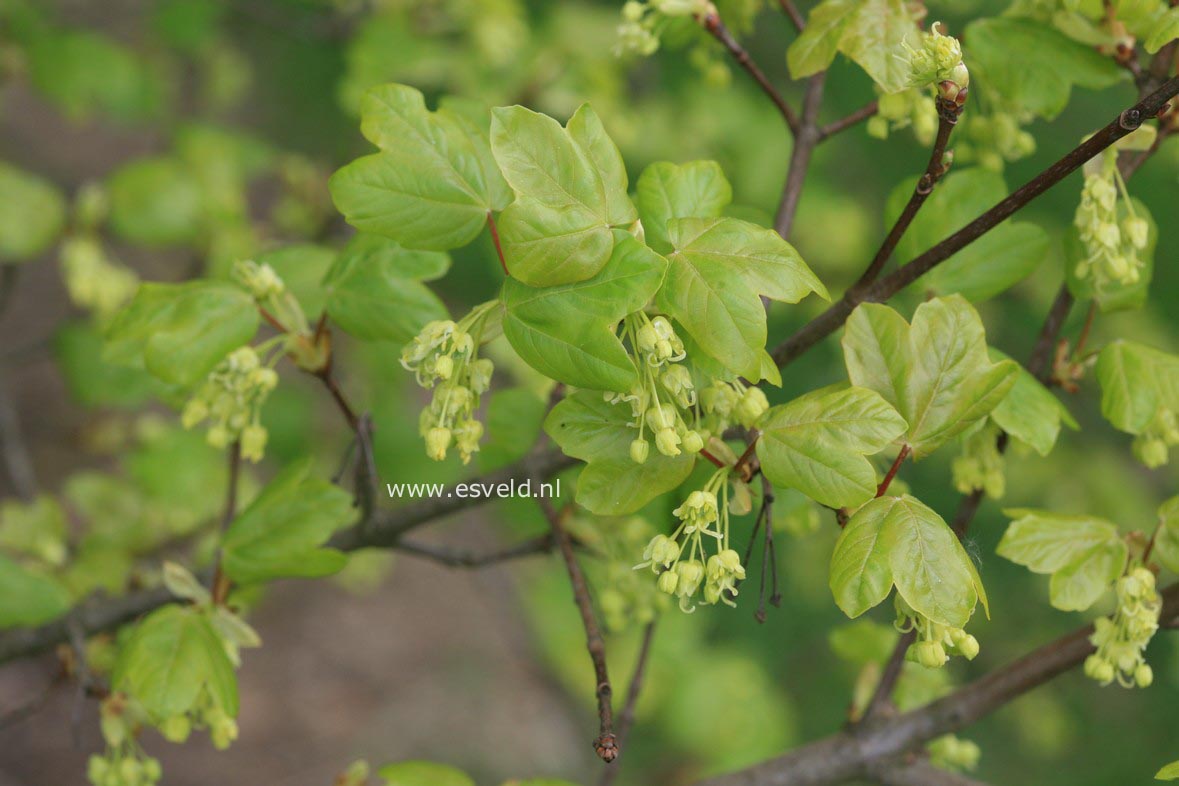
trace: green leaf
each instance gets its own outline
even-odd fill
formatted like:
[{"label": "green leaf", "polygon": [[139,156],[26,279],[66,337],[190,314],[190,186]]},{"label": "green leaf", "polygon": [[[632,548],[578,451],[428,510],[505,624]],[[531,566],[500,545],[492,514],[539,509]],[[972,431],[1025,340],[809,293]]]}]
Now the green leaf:
[{"label": "green leaf", "polygon": [[258,255],[256,262],[271,266],[281,279],[288,290],[293,294],[307,316],[313,323],[324,310],[326,295],[321,282],[337,257],[337,251],[330,247],[306,243],[291,245]]},{"label": "green leaf", "polygon": [[653,449],[645,464],[636,464],[629,456],[629,447],[637,432],[630,426],[630,405],[617,405],[606,402],[601,394],[593,391],[579,391],[567,397],[554,408],[545,421],[545,431],[567,455],[587,462],[578,479],[576,501],[592,512],[601,515],[623,515],[635,512],[656,497],[679,486],[691,472],[696,456],[685,454],[670,458]]},{"label": "green leaf", "polygon": [[354,515],[349,494],[328,481],[308,477],[312,463],[308,460],[291,465],[278,475],[230,525],[223,540],[223,565],[227,576],[240,583],[254,583],[282,577],[317,577],[331,574],[342,568],[348,559],[336,550],[320,547],[335,531],[349,522]]},{"label": "green leaf", "polygon": [[637,182],[636,199],[639,216],[643,224],[646,241],[650,247],[661,253],[669,253],[672,249],[667,227],[669,220],[680,218],[718,218],[732,200],[732,189],[718,163],[711,161],[695,161],[681,165],[665,162],[656,162],[646,168]]},{"label": "green leaf", "polygon": [[0,161],[0,214],[0,263],[23,262],[45,252],[57,239],[64,225],[65,217],[64,198],[53,184],[37,176]]},{"label": "green leaf", "polygon": [[547,376],[577,387],[614,391],[629,391],[637,378],[634,363],[615,332],[615,326],[623,317],[646,306],[662,283],[667,262],[623,230],[614,230],[613,253],[607,265],[591,279],[575,283],[542,288],[529,287],[513,279],[505,281],[502,297],[505,308],[504,333],[511,345],[526,363]]},{"label": "green leaf", "polygon": [[862,67],[887,94],[906,89],[910,74],[910,67],[902,47],[907,35],[915,30],[915,22],[906,9],[903,0],[824,0],[811,11],[805,29],[787,50],[787,61],[793,78],[798,79],[828,69],[837,52],[842,52]]},{"label": "green leaf", "polygon": [[110,224],[116,234],[133,244],[151,247],[161,247],[191,244],[200,239],[204,226],[204,204],[200,186],[186,166],[176,159],[165,157],[151,157],[138,159],[118,169],[108,180],[110,204]]},{"label": "green leaf", "polygon": [[207,690],[213,702],[233,718],[238,713],[238,693],[235,675],[222,643],[204,615],[197,608],[168,605],[152,613],[136,626],[134,631],[121,648],[112,678],[113,688],[127,692],[140,702],[151,718],[157,722],[176,715],[186,714],[195,708],[202,691]]},{"label": "green leaf", "polygon": [[1004,512],[1013,519],[996,550],[997,554],[1038,574],[1051,574],[1050,599],[1053,606],[1062,610],[1085,610],[1097,601],[1122,572],[1129,551],[1113,523],[1094,517],[1069,515],[1026,509],[1012,509]]},{"label": "green leaf", "polygon": [[446,253],[405,249],[392,240],[362,233],[354,237],[338,256],[323,281],[327,314],[344,330],[362,340],[407,343],[430,321],[447,319],[448,315],[445,305],[422,281],[440,278],[449,269],[450,259]]},{"label": "green leaf", "polygon": [[610,227],[631,224],[638,216],[627,194],[627,179],[621,156],[589,104],[581,106],[563,129],[554,119],[519,106],[498,108],[492,112],[491,145],[495,158],[517,197],[498,219],[506,264],[513,278],[531,286],[552,286],[585,280],[597,274],[609,260],[615,239]]},{"label": "green leaf", "polygon": [[[992,420],[1007,433],[1032,447],[1042,456],[1046,456],[1052,449],[1058,436],[1062,422],[1075,430],[1080,428],[1065,405],[1047,388],[1023,367],[1019,365],[1015,382],[1007,394],[991,413]],[[992,361],[999,362],[1009,359],[1001,352],[993,348],[988,352]]]},{"label": "green leaf", "polygon": [[853,384],[875,390],[897,409],[910,427],[905,439],[912,448],[915,459],[925,456],[990,413],[1001,402],[1015,382],[1018,366],[1011,360],[993,364],[988,356],[983,325],[975,309],[959,295],[927,301],[916,309],[911,327],[897,312],[885,306],[871,303],[858,306],[846,323],[843,345],[849,376]]},{"label": "green leaf", "polygon": [[1164,567],[1179,574],[1179,496],[1173,497],[1162,504],[1158,510],[1158,528],[1155,538],[1153,553],[1155,560]]},{"label": "green leaf", "polygon": [[753,382],[766,377],[764,363],[767,333],[765,307],[759,295],[794,304],[813,291],[829,299],[826,289],[791,245],[773,231],[734,218],[704,219],[672,219],[668,225],[669,236],[675,251],[669,256],[667,278],[656,299],[660,308],[679,322],[703,350],[727,368]]},{"label": "green leaf", "polygon": [[24,566],[0,554],[0,596],[5,600],[0,605],[0,629],[15,627],[31,627],[54,620],[67,612],[71,604],[70,594],[57,580],[46,574]]},{"label": "green leaf", "polygon": [[335,173],[329,183],[334,202],[354,227],[390,237],[407,248],[444,251],[466,245],[480,233],[491,211],[502,209],[510,197],[506,184],[491,162],[488,139],[463,118],[449,110],[428,111],[420,91],[404,85],[390,84],[371,89],[362,99],[362,133],[382,151],[359,159]]},{"label": "green leaf", "polygon": [[1096,366],[1096,375],[1102,390],[1101,413],[1113,426],[1126,433],[1139,434],[1146,430],[1162,407],[1179,412],[1179,358],[1136,342],[1119,340],[1106,346],[1099,355]]},{"label": "green leaf", "polygon": [[383,766],[378,771],[378,776],[386,781],[385,786],[475,786],[475,782],[462,771],[450,766],[424,761],[406,761]]},{"label": "green leaf", "polygon": [[133,299],[116,317],[107,331],[104,358],[109,362],[142,367],[166,382],[188,387],[202,379],[232,350],[249,342],[255,334],[260,319],[251,297],[238,287],[224,283],[198,280],[181,284],[142,284]]},{"label": "green leaf", "polygon": [[767,478],[777,487],[798,489],[821,504],[835,508],[860,505],[875,496],[877,483],[876,470],[865,457],[885,448],[906,431],[907,425],[898,413],[874,391],[855,387],[828,387],[809,393],[787,404],[770,409],[757,425],[762,434],[757,443],[757,454]]},{"label": "green leaf", "polygon": [[935,622],[960,628],[965,626],[980,599],[986,607],[986,597],[974,565],[955,534],[938,514],[913,497],[906,495],[900,497],[886,496],[870,501],[853,514],[836,543],[830,567],[830,585],[837,604],[851,618],[857,617],[884,600],[894,584],[902,598],[914,609]]},{"label": "green leaf", "polygon": [[[1048,255],[1050,242],[1046,232],[1033,223],[1007,221],[923,275],[914,286],[921,291],[942,295],[959,294],[971,301],[978,302],[994,297],[1030,275]],[[896,254],[899,264],[905,264],[965,225],[1008,195],[1008,191],[1001,174],[984,169],[974,168],[954,173],[940,182],[897,245]],[[916,184],[916,178],[903,181],[890,194],[886,207],[886,224],[890,224],[900,215]]]},{"label": "green leaf", "polygon": [[[1111,86],[1124,78],[1124,72],[1112,59],[1083,44],[1071,39],[1048,24],[1028,18],[997,17],[977,20],[967,25],[963,39],[966,43],[966,62],[970,65],[972,80],[1009,111],[1031,113],[1051,120],[1067,106],[1073,85],[1096,90]],[[1020,58],[1012,57],[1011,52],[1020,52]]]},{"label": "green leaf", "polygon": [[104,339],[89,322],[69,322],[61,325],[54,337],[53,347],[57,362],[72,398],[84,407],[107,406],[125,408],[133,408],[142,405],[162,386],[142,369],[110,364],[103,360]]},{"label": "green leaf", "polygon": [[1175,761],[1165,766],[1159,770],[1155,777],[1156,780],[1179,780],[1179,761]]},{"label": "green leaf", "polygon": [[[1151,54],[1155,54],[1164,46],[1179,37],[1179,7],[1172,7],[1151,22],[1150,32],[1144,43],[1145,50]],[[1179,771],[1178,769],[1171,779],[1179,778]]]}]

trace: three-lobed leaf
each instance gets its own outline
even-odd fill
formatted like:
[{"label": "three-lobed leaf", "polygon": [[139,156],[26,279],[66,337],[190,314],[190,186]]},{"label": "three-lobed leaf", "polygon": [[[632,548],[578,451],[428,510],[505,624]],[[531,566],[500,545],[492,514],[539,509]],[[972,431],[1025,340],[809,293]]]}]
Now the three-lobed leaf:
[{"label": "three-lobed leaf", "polygon": [[224,571],[229,577],[240,583],[255,583],[283,577],[317,577],[331,574],[342,568],[348,559],[343,553],[322,546],[335,531],[349,522],[353,515],[350,496],[343,490],[326,480],[308,477],[311,467],[310,461],[303,461],[290,466],[277,476],[229,526],[222,542]]},{"label": "three-lobed leaf", "polygon": [[1099,518],[1025,509],[1012,509],[1004,512],[1013,519],[997,548],[999,555],[1038,574],[1050,575],[1050,601],[1055,608],[1068,611],[1080,611],[1091,607],[1122,573],[1129,552],[1115,524]]},{"label": "three-lobed leaf", "polygon": [[877,487],[876,471],[866,456],[884,449],[907,430],[906,422],[880,395],[870,390],[854,387],[827,387],[802,396],[787,404],[770,408],[757,425],[762,434],[757,442],[757,454],[767,478],[778,487],[797,489],[821,504],[835,508],[860,505],[873,497]]},{"label": "three-lobed leaf", "polygon": [[765,350],[767,331],[765,308],[760,296],[794,304],[812,292],[829,299],[827,290],[791,245],[775,232],[742,220],[730,218],[682,218],[668,222],[669,239],[674,250],[668,257],[668,273],[656,300],[659,308],[675,319],[707,354],[733,372],[752,382],[765,378],[777,378]]},{"label": "three-lobed leaf", "polygon": [[984,328],[976,311],[963,297],[957,295],[928,301],[918,306],[910,326],[899,313],[885,306],[871,303],[859,305],[848,319],[842,343],[851,383],[876,391],[895,408],[909,425],[905,440],[911,447],[915,458],[922,458],[993,411],[1015,383],[1018,367],[1012,360],[993,363],[988,356]]},{"label": "three-lobed leaf", "polygon": [[502,297],[504,309],[503,332],[521,358],[538,371],[556,380],[582,388],[626,392],[632,388],[637,374],[633,361],[615,332],[615,325],[625,316],[646,306],[663,282],[667,262],[623,230],[613,230],[612,253],[606,265],[590,279],[573,283],[540,288],[530,287],[512,278],[504,282]]},{"label": "three-lobed leaf", "polygon": [[855,618],[882,602],[894,585],[901,596],[912,608],[937,623],[959,628],[964,627],[980,599],[986,609],[987,602],[984,589],[973,563],[955,534],[937,513],[912,496],[904,495],[899,497],[885,496],[869,501],[853,514],[837,540],[830,567],[830,586],[837,604],[849,617]]},{"label": "three-lobed leaf", "polygon": [[630,408],[628,404],[610,404],[599,392],[579,391],[567,397],[554,408],[545,421],[545,431],[567,455],[587,462],[578,479],[576,501],[592,512],[601,515],[622,515],[635,512],[656,497],[679,486],[691,472],[696,457],[685,453],[672,458],[652,450],[645,464],[637,464],[630,458],[629,447],[637,432],[630,425]]},{"label": "three-lobed leaf", "polygon": [[636,185],[636,204],[647,244],[660,253],[669,253],[673,249],[668,233],[668,222],[680,218],[719,218],[732,199],[732,189],[719,164],[713,161],[694,161],[680,165],[667,162],[656,162],[648,166],[641,175]]},{"label": "three-lobed leaf", "polygon": [[585,280],[597,274],[610,258],[615,237],[610,228],[632,223],[638,216],[627,194],[627,178],[621,155],[588,103],[580,107],[563,129],[554,119],[519,106],[497,108],[492,112],[491,143],[494,156],[517,198],[497,219],[504,257],[511,276],[530,286],[552,286]]},{"label": "three-lobed leaf", "polygon": [[815,74],[828,68],[837,53],[841,52],[861,66],[886,93],[894,93],[907,88],[911,68],[901,46],[914,28],[914,21],[902,0],[825,0],[811,10],[806,27],[787,51],[787,60],[792,76],[797,79]]}]

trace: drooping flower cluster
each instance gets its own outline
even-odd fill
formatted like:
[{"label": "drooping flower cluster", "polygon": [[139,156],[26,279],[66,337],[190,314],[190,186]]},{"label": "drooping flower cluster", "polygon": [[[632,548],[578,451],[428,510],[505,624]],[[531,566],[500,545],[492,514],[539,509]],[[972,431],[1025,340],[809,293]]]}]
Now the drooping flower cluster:
[{"label": "drooping flower cluster", "polygon": [[226,750],[238,735],[238,726],[236,720],[214,701],[207,689],[202,689],[190,713],[177,715],[165,719],[158,726],[161,735],[170,742],[183,743],[194,729],[207,729],[212,743],[217,750]]},{"label": "drooping flower cluster", "polygon": [[997,426],[990,424],[973,433],[964,440],[962,452],[952,461],[952,473],[956,489],[961,493],[968,494],[981,488],[989,498],[996,499],[1002,498],[1005,492],[1005,464],[1004,459],[998,448],[998,441],[999,430]]},{"label": "drooping flower cluster", "polygon": [[1150,469],[1165,465],[1169,459],[1169,448],[1179,444],[1179,423],[1173,410],[1163,407],[1157,413],[1145,430],[1133,440],[1132,449],[1136,457]]},{"label": "drooping flower cluster", "polygon": [[647,0],[643,2],[636,0],[630,0],[622,7],[622,22],[617,28],[618,40],[614,50],[619,56],[630,53],[645,56],[653,55],[658,49],[660,44],[659,32],[669,18],[701,16],[710,12],[712,5],[708,0]]},{"label": "drooping flower cluster", "polygon": [[107,747],[103,755],[93,754],[88,760],[87,777],[92,786],[153,786],[160,780],[162,773],[160,763],[142,750],[136,739],[137,730],[148,721],[146,714],[140,705],[122,693],[113,693],[102,701],[100,708],[100,729]]},{"label": "drooping flower cluster", "polygon": [[105,322],[129,300],[133,297],[139,284],[138,276],[131,270],[111,260],[107,255],[100,241],[95,236],[85,235],[64,239],[61,248],[61,262],[63,269],[63,276],[71,301],[79,307],[90,310],[100,322]]},{"label": "drooping flower cluster", "polygon": [[[261,410],[267,398],[277,385],[278,376],[273,367],[281,355],[276,352],[270,353],[270,358],[264,361],[255,347],[245,346],[234,351],[218,365],[185,404],[181,418],[184,428],[189,429],[209,420],[206,438],[211,447],[224,448],[236,441],[240,441],[242,457],[253,462],[260,461],[264,454],[268,436],[266,428],[260,424]],[[259,346],[264,355],[274,345],[270,342]]]},{"label": "drooping flower cluster", "polygon": [[[688,613],[693,612],[698,593],[703,589],[699,601],[710,605],[720,602],[735,607],[734,597],[738,594],[737,583],[746,577],[739,553],[730,547],[729,530],[729,484],[730,466],[715,472],[702,489],[692,491],[681,505],[672,512],[681,521],[671,536],[657,535],[649,543],[643,553],[643,561],[635,569],[649,568],[658,577],[656,583],[659,590],[678,599],[681,610]],[[716,550],[711,553],[709,548],[714,542]]]},{"label": "drooping flower cluster", "polygon": [[1157,591],[1155,574],[1140,564],[1118,579],[1116,586],[1117,608],[1112,617],[1096,619],[1094,632],[1089,638],[1098,651],[1086,659],[1084,666],[1085,675],[1107,686],[1116,679],[1123,687],[1148,687],[1153,681],[1153,670],[1144,660],[1143,652],[1157,630],[1162,606],[1161,599]]},{"label": "drooping flower cluster", "polygon": [[914,609],[897,593],[895,597],[896,619],[894,626],[900,632],[916,631],[917,639],[910,647],[906,655],[907,659],[929,668],[939,668],[945,665],[951,655],[958,655],[972,661],[978,654],[980,647],[976,638],[962,629],[936,623]]},{"label": "drooping flower cluster", "polygon": [[640,573],[633,570],[634,556],[650,539],[653,528],[650,522],[638,516],[617,519],[585,516],[573,516],[567,526],[577,542],[597,559],[587,561],[594,584],[599,587],[598,604],[606,630],[616,633],[652,622],[671,605],[670,600]]},{"label": "drooping flower cluster", "polygon": [[[1124,182],[1116,166],[1114,157],[1106,157],[1099,171],[1087,171],[1081,197],[1074,220],[1086,256],[1074,268],[1077,279],[1092,281],[1095,291],[1100,294],[1112,286],[1134,284],[1139,280],[1144,263],[1140,255],[1149,243],[1149,226],[1146,220],[1136,214]],[[1123,200],[1123,207],[1119,208],[1119,193]]]},{"label": "drooping flower cluster", "polygon": [[939,29],[941,23],[935,22],[928,33],[921,33],[919,44],[916,48],[906,41],[904,45],[911,71],[909,79],[910,87],[920,87],[934,84],[943,98],[957,101],[969,85],[969,72],[963,61],[961,45],[957,39],[943,34]]},{"label": "drooping flower cluster", "polygon": [[478,450],[484,427],[476,417],[481,395],[489,389],[494,366],[490,360],[478,357],[478,351],[486,319],[499,301],[490,301],[475,308],[458,323],[450,320],[430,322],[401,352],[401,365],[414,373],[418,384],[434,391],[430,405],[422,411],[419,422],[419,431],[425,442],[427,456],[434,460],[443,460],[452,446],[456,446],[465,465]]},{"label": "drooping flower cluster", "polygon": [[681,362],[687,357],[683,343],[668,320],[662,316],[651,318],[642,312],[635,312],[624,319],[623,330],[636,354],[635,361],[638,381],[635,387],[626,393],[605,392],[605,399],[613,404],[630,403],[632,417],[631,426],[639,431],[630,447],[630,456],[637,464],[645,463],[650,453],[650,434],[658,451],[665,456],[676,456],[682,453],[698,453],[705,445],[705,436],[690,426],[698,407],[699,401],[691,373]]}]

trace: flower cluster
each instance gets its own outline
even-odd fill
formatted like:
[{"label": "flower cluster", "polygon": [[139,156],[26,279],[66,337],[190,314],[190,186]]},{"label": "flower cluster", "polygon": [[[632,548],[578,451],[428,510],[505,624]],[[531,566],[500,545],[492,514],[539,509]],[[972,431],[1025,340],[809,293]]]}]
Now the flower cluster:
[{"label": "flower cluster", "polygon": [[1160,409],[1145,430],[1134,439],[1132,446],[1134,454],[1143,464],[1152,469],[1166,464],[1169,459],[1169,447],[1179,444],[1179,423],[1173,410],[1164,407]]},{"label": "flower cluster", "polygon": [[616,54],[621,55],[631,53],[643,56],[653,55],[658,49],[660,44],[659,34],[667,19],[679,17],[699,17],[712,12],[712,4],[707,0],[647,0],[643,2],[636,0],[630,0],[622,7],[622,22],[617,29],[618,41],[615,48]]},{"label": "flower cluster", "polygon": [[940,23],[934,22],[929,33],[921,34],[919,46],[915,48],[906,41],[904,45],[911,70],[909,84],[913,87],[921,87],[932,84],[937,86],[943,98],[957,101],[969,85],[969,72],[962,59],[961,45],[956,38],[944,35],[939,29]]},{"label": "flower cluster", "polygon": [[65,282],[71,301],[77,306],[90,310],[100,322],[105,322],[133,296],[139,284],[139,278],[133,271],[114,262],[108,258],[99,240],[91,235],[66,238],[61,247],[61,261]]},{"label": "flower cluster", "polygon": [[590,517],[574,517],[570,524],[571,534],[599,559],[589,563],[594,571],[593,581],[600,588],[598,599],[604,625],[610,632],[620,632],[637,625],[645,625],[655,620],[670,604],[670,599],[633,569],[633,556],[651,538],[652,526],[646,519],[636,516],[616,519]]},{"label": "flower cluster", "polygon": [[[657,576],[656,585],[660,591],[677,598],[682,612],[694,612],[694,600],[703,587],[701,602],[711,605],[720,602],[735,607],[733,599],[738,593],[737,583],[745,578],[745,571],[738,553],[729,546],[729,475],[732,468],[726,467],[717,471],[702,489],[692,491],[681,505],[672,512],[681,521],[671,536],[657,535],[649,543],[643,553],[643,561],[635,569],[650,568]],[[707,543],[715,541],[716,551],[710,555]]]},{"label": "flower cluster", "polygon": [[[1138,282],[1144,263],[1139,254],[1148,246],[1149,226],[1146,220],[1136,215],[1124,182],[1116,167],[1114,158],[1107,158],[1099,171],[1086,173],[1081,199],[1074,218],[1085,255],[1075,268],[1076,277],[1083,280],[1091,279],[1096,292],[1101,293],[1112,285],[1129,285]],[[1124,207],[1119,208],[1119,191],[1124,200]]]},{"label": "flower cluster", "polygon": [[977,162],[979,166],[994,171],[1003,171],[1006,162],[1013,162],[1030,156],[1036,149],[1035,137],[1022,127],[1020,117],[1010,112],[997,111],[990,114],[970,113],[962,118],[955,133],[956,140],[955,151],[958,160],[964,163]]},{"label": "flower cluster", "polygon": [[105,754],[91,756],[88,761],[87,776],[92,786],[153,786],[160,780],[162,773],[159,762],[145,753],[136,741],[137,730],[147,721],[146,714],[140,705],[121,693],[113,693],[102,701],[100,708],[100,727],[106,746]]},{"label": "flower cluster", "polygon": [[934,99],[924,91],[915,87],[895,93],[878,92],[877,113],[867,121],[868,134],[879,139],[886,139],[891,132],[912,126],[914,135],[918,142],[926,146],[931,145],[937,132],[937,111]]},{"label": "flower cluster", "polygon": [[644,312],[637,312],[625,318],[623,329],[635,351],[638,382],[628,393],[605,392],[605,399],[613,404],[629,403],[632,415],[631,426],[639,431],[630,447],[630,456],[637,464],[645,463],[650,453],[649,433],[653,437],[656,448],[663,455],[676,456],[682,453],[698,453],[704,446],[706,436],[688,425],[698,409],[699,400],[691,372],[681,363],[686,357],[685,347],[668,320],[661,315],[650,319]]},{"label": "flower cluster", "polygon": [[999,428],[992,424],[975,431],[964,440],[961,454],[952,461],[952,473],[956,489],[961,493],[968,494],[981,488],[989,498],[996,499],[1002,498],[1005,492],[1005,462],[998,448]]},{"label": "flower cluster", "polygon": [[1156,589],[1155,574],[1140,564],[1120,578],[1116,584],[1117,607],[1113,616],[1096,620],[1094,633],[1089,638],[1098,651],[1086,659],[1084,666],[1085,675],[1107,686],[1116,679],[1123,687],[1148,687],[1153,681],[1153,671],[1143,658],[1143,651],[1157,630],[1162,606],[1161,599]]},{"label": "flower cluster", "polygon": [[[206,436],[208,443],[215,448],[222,448],[240,440],[242,457],[254,462],[260,461],[264,454],[268,436],[267,430],[260,424],[261,409],[267,398],[277,385],[278,376],[273,367],[280,355],[274,352],[265,363],[255,347],[245,346],[234,351],[217,366],[186,402],[181,417],[183,426],[188,430],[208,420],[210,424]],[[261,348],[265,354],[266,348],[264,344]]]},{"label": "flower cluster", "polygon": [[219,705],[213,701],[207,689],[203,689],[199,695],[195,704],[189,713],[177,715],[164,719],[158,726],[161,735],[170,742],[183,743],[194,729],[207,729],[212,743],[217,750],[224,750],[238,737],[238,727],[236,721]]},{"label": "flower cluster", "polygon": [[904,633],[916,630],[918,640],[911,645],[906,655],[907,659],[929,668],[939,668],[945,665],[951,655],[958,655],[972,661],[977,655],[980,648],[977,639],[962,629],[936,623],[911,607],[898,593],[895,597],[896,619],[894,625],[898,631]]},{"label": "flower cluster", "polygon": [[491,301],[475,308],[458,323],[450,320],[430,322],[401,352],[401,365],[414,373],[418,384],[434,391],[430,405],[422,411],[419,422],[419,431],[425,442],[427,456],[434,460],[444,460],[451,446],[457,446],[464,465],[479,448],[479,443],[484,431],[483,425],[476,417],[481,395],[489,389],[494,366],[490,360],[477,357],[485,321],[498,301]]}]

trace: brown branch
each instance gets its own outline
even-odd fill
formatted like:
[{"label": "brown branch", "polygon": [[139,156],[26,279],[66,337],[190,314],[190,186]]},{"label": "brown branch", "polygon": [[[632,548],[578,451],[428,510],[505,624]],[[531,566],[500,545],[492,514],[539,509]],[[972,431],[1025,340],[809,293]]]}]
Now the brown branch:
[{"label": "brown branch", "polygon": [[[236,514],[241,460],[241,446],[239,441],[235,441],[229,448],[228,457],[228,476],[225,506],[220,525],[220,537],[224,537]],[[231,581],[223,571],[223,549],[219,546],[217,551],[211,584],[212,601],[216,605],[224,605],[231,587]],[[79,626],[75,629],[86,632],[84,626]]]},{"label": "brown branch", "polygon": [[878,102],[874,100],[866,105],[844,117],[820,128],[819,133],[819,140],[823,141],[868,119],[878,113]]},{"label": "brown branch", "polygon": [[805,29],[806,25],[805,19],[793,2],[790,0],[778,0],[783,11],[791,21],[797,32],[801,33]]},{"label": "brown branch", "polygon": [[700,18],[701,26],[724,46],[742,68],[750,75],[779,111],[791,132],[797,136],[800,128],[799,118],[782,96],[752,59],[750,55],[734,37],[715,11],[711,11]]},{"label": "brown branch", "polygon": [[605,768],[602,772],[597,786],[610,786],[620,770],[621,751],[625,746],[630,731],[634,724],[637,702],[642,690],[646,668],[648,662],[655,629],[655,621],[645,626],[641,643],[623,709],[619,716],[616,731],[619,750],[619,756],[613,767]]},{"label": "brown branch", "polygon": [[[705,780],[697,786],[825,786],[865,777],[939,736],[965,728],[1027,692],[1080,665],[1094,650],[1088,639],[1094,628],[1087,625],[1034,651],[923,707],[892,717],[876,719],[798,748],[782,756],[740,771]],[[1163,591],[1164,606],[1161,618],[1167,624],[1179,617],[1179,587],[1178,583]]]},{"label": "brown branch", "polygon": [[889,658],[873,693],[860,719],[870,719],[878,715],[887,707],[891,706],[892,693],[901,675],[909,647],[914,643],[917,635],[916,630],[912,629],[902,634]]},{"label": "brown branch", "polygon": [[507,547],[488,552],[479,553],[439,544],[433,544],[401,539],[394,548],[400,552],[432,561],[449,567],[462,568],[480,568],[526,557],[551,553],[554,543],[553,534],[547,533]]},{"label": "brown branch", "polygon": [[861,290],[849,289],[843,297],[777,347],[771,355],[780,368],[795,360],[817,343],[837,330],[860,302],[883,302],[997,226],[1124,136],[1136,129],[1148,118],[1156,116],[1179,91],[1179,77],[1173,77],[1144,99],[1123,112],[1107,125],[976,219],[897,270],[877,280],[872,286]]},{"label": "brown branch", "polygon": [[506,277],[512,277],[506,262],[498,229],[493,213],[489,210],[487,213],[487,222],[493,244],[495,250],[503,272]]},{"label": "brown branch", "polygon": [[595,672],[599,725],[599,734],[594,743],[595,752],[606,763],[612,763],[620,753],[619,740],[613,726],[612,690],[607,668],[605,643],[592,604],[588,583],[574,552],[572,539],[565,527],[562,514],[555,509],[548,497],[537,497],[538,502],[549,523],[569,575],[574,597],[586,635],[586,646]]},{"label": "brown branch", "polygon": [[19,414],[6,386],[7,381],[0,370],[0,448],[7,473],[17,496],[26,502],[32,501],[37,493],[38,484],[30,455],[22,432]]},{"label": "brown branch", "polygon": [[801,124],[796,132],[781,199],[775,217],[774,228],[782,237],[788,239],[791,233],[813,151],[820,139],[817,119],[822,99],[826,73],[821,72],[809,78],[804,96]]},{"label": "brown branch", "polygon": [[911,445],[905,444],[898,453],[893,463],[885,476],[877,488],[875,496],[877,498],[884,496],[899,470],[901,466],[911,453]]},{"label": "brown branch", "polygon": [[910,764],[901,764],[882,768],[872,773],[872,779],[883,786],[987,786],[982,781],[957,773],[937,768],[927,762],[918,761]]}]

